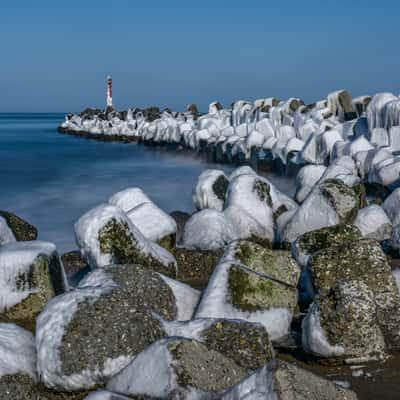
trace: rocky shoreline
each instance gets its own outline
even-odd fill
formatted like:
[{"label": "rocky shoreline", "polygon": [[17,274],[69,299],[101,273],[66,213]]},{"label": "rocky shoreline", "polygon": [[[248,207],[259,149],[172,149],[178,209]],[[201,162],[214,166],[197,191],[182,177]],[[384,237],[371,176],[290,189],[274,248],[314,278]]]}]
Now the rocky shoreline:
[{"label": "rocky shoreline", "polygon": [[85,399],[89,400],[154,399],[242,399],[253,398],[348,399],[392,398],[399,388],[397,370],[400,346],[400,293],[397,270],[391,268],[399,259],[396,222],[399,217],[400,189],[393,191],[379,206],[376,199],[366,197],[356,164],[351,157],[343,156],[333,162],[315,183],[298,179],[296,201],[278,190],[272,183],[247,166],[236,168],[229,177],[219,170],[206,170],[199,177],[193,191],[193,202],[197,211],[191,215],[179,212],[165,214],[140,188],[127,188],[86,213],[74,224],[77,250],[59,256],[55,244],[38,241],[35,228],[11,213],[0,212],[0,386],[7,399]]},{"label": "rocky shoreline", "polygon": [[395,399],[400,389],[399,368],[400,362],[400,195],[398,167],[398,98],[385,93],[353,100],[346,91],[331,93],[326,100],[306,107],[298,98],[279,103],[275,98],[254,102],[237,102],[227,111],[218,103],[211,104],[208,115],[200,115],[193,106],[185,113],[132,110],[122,114],[112,110],[86,110],[82,115],[69,115],[59,131],[102,140],[127,140],[204,152],[226,162],[297,169],[295,197],[289,197],[248,165],[236,168],[230,175],[215,169],[203,171],[193,189],[194,214],[164,212],[137,186],[122,190],[84,214],[74,225],[77,248],[60,256],[54,244],[38,240],[38,232],[33,226],[10,212],[0,212],[0,391],[5,399],[52,399],[107,400],[140,399],[327,399]]}]

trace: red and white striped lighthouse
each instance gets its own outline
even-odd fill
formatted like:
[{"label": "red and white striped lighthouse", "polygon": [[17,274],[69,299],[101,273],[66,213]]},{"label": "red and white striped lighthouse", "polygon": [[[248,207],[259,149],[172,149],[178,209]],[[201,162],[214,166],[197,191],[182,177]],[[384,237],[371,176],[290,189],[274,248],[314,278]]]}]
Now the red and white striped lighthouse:
[{"label": "red and white striped lighthouse", "polygon": [[107,76],[107,107],[111,107],[113,106],[112,99],[112,78],[109,74],[109,76]]}]

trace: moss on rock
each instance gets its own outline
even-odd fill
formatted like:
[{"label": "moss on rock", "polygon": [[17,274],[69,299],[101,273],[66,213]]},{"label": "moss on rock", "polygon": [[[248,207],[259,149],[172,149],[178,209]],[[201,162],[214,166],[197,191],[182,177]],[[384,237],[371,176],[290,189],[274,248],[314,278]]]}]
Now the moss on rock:
[{"label": "moss on rock", "polygon": [[267,278],[246,270],[238,265],[232,265],[229,271],[228,284],[232,305],[241,310],[253,312],[273,308],[286,308],[290,310],[294,310],[297,304],[297,292],[296,288],[289,287]]},{"label": "moss on rock", "polygon": [[269,184],[259,179],[255,179],[253,189],[253,191],[257,193],[257,195],[260,200],[260,201],[265,202],[268,206],[272,208],[272,199],[270,193],[270,188]]},{"label": "moss on rock", "polygon": [[55,253],[50,256],[44,255],[39,255],[32,264],[26,273],[20,273],[15,279],[15,286],[18,291],[32,291],[28,296],[17,304],[0,314],[0,321],[7,322],[14,322],[32,331],[34,330],[36,317],[43,309],[50,299],[64,292],[64,283],[63,268],[59,261],[58,255]]},{"label": "moss on rock", "polygon": [[257,272],[267,274],[291,286],[296,287],[300,276],[300,270],[296,262],[289,251],[279,250],[273,250],[260,246],[259,244],[248,241],[239,241],[233,245],[235,259]]},{"label": "moss on rock", "polygon": [[125,222],[119,222],[113,217],[99,232],[98,237],[100,245],[100,250],[104,253],[111,254],[113,263],[118,264],[139,264],[149,268],[155,271],[163,273],[167,275],[175,277],[175,265],[165,265],[155,258],[150,255],[145,253],[140,247],[138,242],[129,228],[128,224]]},{"label": "moss on rock", "polygon": [[219,199],[223,201],[225,200],[225,196],[229,185],[229,181],[228,180],[225,176],[221,174],[218,177],[214,182],[212,186],[213,191],[217,197]]}]

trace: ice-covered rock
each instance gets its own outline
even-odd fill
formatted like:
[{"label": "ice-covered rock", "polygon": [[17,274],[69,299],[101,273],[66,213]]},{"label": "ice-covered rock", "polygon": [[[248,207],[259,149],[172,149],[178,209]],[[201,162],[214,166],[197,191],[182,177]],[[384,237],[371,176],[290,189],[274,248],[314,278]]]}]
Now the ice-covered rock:
[{"label": "ice-covered rock", "polygon": [[[364,358],[368,359],[383,356],[387,353],[400,347],[400,298],[395,281],[385,255],[377,242],[369,239],[360,239],[352,241],[334,241],[327,247],[314,253],[311,258],[308,266],[317,296],[304,323],[303,345],[314,353],[324,357],[339,356],[349,359]],[[325,341],[331,346],[341,348],[341,353],[334,354],[329,351],[325,354],[315,349]],[[314,330],[319,321],[323,333]]]},{"label": "ice-covered rock", "polygon": [[140,266],[126,265],[117,265],[95,270],[83,280],[78,288],[50,301],[37,320],[36,340],[38,352],[38,368],[42,381],[49,387],[59,390],[74,391],[93,388],[100,384],[104,384],[107,380],[125,367],[139,353],[156,340],[167,335],[162,326],[162,320],[183,319],[190,319],[199,296],[198,292],[188,286],[170,279]]},{"label": "ice-covered rock", "polygon": [[400,224],[400,188],[392,192],[385,200],[382,205],[383,210],[385,211],[391,222],[393,226],[398,225]]},{"label": "ice-covered rock", "polygon": [[327,167],[320,165],[307,165],[302,168],[299,172],[296,177],[296,191],[295,198],[298,203],[302,203],[308,195],[313,189],[316,184],[320,179],[324,173]]},{"label": "ice-covered rock", "polygon": [[175,220],[152,202],[146,202],[148,203],[143,203],[128,211],[127,215],[134,225],[143,235],[147,239],[153,242],[157,242],[164,247],[171,249],[175,245],[176,239],[177,226]]},{"label": "ice-covered rock", "polygon": [[183,337],[199,341],[207,346],[207,348],[218,352],[231,359],[237,364],[248,371],[252,371],[262,366],[274,357],[274,351],[265,327],[260,324],[250,322],[242,320],[205,318],[203,319],[194,319],[187,322],[165,321],[164,328],[169,336],[174,337]]},{"label": "ice-covered rock", "polygon": [[236,239],[237,235],[232,223],[227,219],[224,213],[211,209],[205,209],[192,215],[185,225],[183,236],[183,246],[188,249],[197,250],[215,250],[224,247],[231,242]]},{"label": "ice-covered rock", "polygon": [[37,375],[36,370],[36,355],[35,340],[32,334],[16,325],[12,324],[0,323],[0,388],[1,398],[5,400],[29,400],[39,398],[41,399],[45,397],[40,397],[36,388]]},{"label": "ice-covered rock", "polygon": [[389,146],[389,139],[387,130],[383,128],[374,128],[371,130],[370,137],[370,143],[379,148]]},{"label": "ice-covered rock", "polygon": [[161,339],[149,347],[141,353],[121,372],[112,378],[107,385],[107,389],[131,396],[146,396],[158,398],[172,398],[203,399],[216,398],[221,391],[237,383],[246,376],[245,370],[235,364],[232,360],[213,350],[209,350],[205,345],[194,340],[179,338]]},{"label": "ice-covered rock", "polygon": [[273,360],[266,365],[226,392],[221,398],[223,400],[290,400],[294,399],[299,400],[357,400],[357,395],[353,392],[347,389],[341,387],[332,382],[299,367],[281,360]]},{"label": "ice-covered rock", "polygon": [[377,308],[373,293],[363,281],[340,281],[331,288],[330,292],[317,295],[303,323],[303,346],[305,350],[321,357],[341,357],[354,362],[382,357],[385,351],[385,345],[384,334],[376,319]]},{"label": "ice-covered rock", "polygon": [[362,195],[364,194],[356,188],[348,186],[339,179],[332,179],[324,180],[325,173],[318,184],[305,200],[286,226],[283,233],[283,239],[287,242],[291,243],[303,234],[317,229],[342,223],[352,223],[356,217],[359,209],[363,202]]},{"label": "ice-covered rock", "polygon": [[344,121],[348,119],[355,118],[355,110],[352,103],[352,98],[350,94],[345,90],[339,90],[328,94],[327,99],[327,105],[332,114],[333,115],[338,117],[340,121]]},{"label": "ice-covered rock", "polygon": [[250,216],[260,224],[264,231],[261,239],[265,239],[272,242],[274,237],[273,204],[271,193],[271,185],[254,173],[238,175],[230,181],[226,198],[225,207],[235,206],[245,211]]},{"label": "ice-covered rock", "polygon": [[46,303],[55,296],[64,292],[68,287],[63,267],[60,262],[55,245],[51,243],[38,241],[32,241],[30,242],[16,242],[7,244],[0,247],[0,316],[3,320],[21,323],[31,327],[36,317],[42,310]]},{"label": "ice-covered rock", "polygon": [[297,292],[296,287],[300,272],[296,264],[287,252],[271,251],[251,242],[240,242],[232,244],[227,250],[222,261],[216,268],[203,295],[200,303],[195,314],[196,318],[236,318],[261,323],[267,330],[272,340],[288,334],[290,323],[297,304]]},{"label": "ice-covered rock", "polygon": [[[9,228],[12,232],[14,237],[17,241],[32,241],[37,239],[38,234],[36,228],[18,216],[10,212],[4,211],[0,211],[0,219],[4,219]],[[2,230],[1,226],[4,222],[0,222],[0,246],[1,244],[1,234],[2,236],[1,230]]]},{"label": "ice-covered rock", "polygon": [[135,263],[143,265],[151,269],[159,271],[171,275],[175,275],[176,271],[176,262],[173,256],[164,249],[156,244],[147,240],[139,230],[133,224],[126,214],[119,207],[109,204],[102,204],[83,215],[75,224],[75,230],[76,240],[83,256],[92,268],[105,266],[111,264],[120,264]]},{"label": "ice-covered rock", "polygon": [[360,209],[354,222],[354,225],[359,228],[361,232],[364,237],[373,239],[378,241],[382,241],[391,238],[392,225],[390,220],[385,212],[381,206],[373,204],[365,208]]},{"label": "ice-covered rock", "polygon": [[35,381],[37,377],[36,368],[36,352],[34,335],[14,324],[8,323],[0,323],[0,388],[2,385],[2,380],[4,377],[19,374],[27,375]]},{"label": "ice-covered rock", "polygon": [[397,97],[391,93],[385,92],[387,93],[379,93],[373,96],[371,100],[366,109],[366,114],[368,119],[368,123],[370,130],[377,128],[387,128],[386,114],[385,109],[386,105],[392,101],[397,101],[399,97]]},{"label": "ice-covered rock", "polygon": [[222,211],[226,193],[229,182],[225,174],[220,170],[206,170],[199,176],[193,195],[193,201],[196,208],[200,210],[208,208],[215,209],[219,211]]},{"label": "ice-covered rock", "polygon": [[109,198],[109,203],[116,206],[120,208],[127,213],[130,210],[143,203],[151,203],[151,200],[149,198],[140,188],[132,187],[121,191],[116,193]]}]

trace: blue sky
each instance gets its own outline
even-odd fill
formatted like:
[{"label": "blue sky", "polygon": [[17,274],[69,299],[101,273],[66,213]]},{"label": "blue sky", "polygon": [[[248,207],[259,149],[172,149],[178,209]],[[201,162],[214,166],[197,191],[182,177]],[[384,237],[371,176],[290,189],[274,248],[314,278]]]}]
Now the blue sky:
[{"label": "blue sky", "polygon": [[142,2],[134,0],[61,1],[47,0],[0,0],[0,112],[17,111],[77,111],[87,106],[104,107],[105,77],[110,72],[114,79],[114,102],[117,108],[155,105],[183,109],[187,103],[196,102],[204,111],[210,101],[218,100],[228,105],[232,100],[274,96],[281,98],[296,96],[310,102],[325,97],[329,91],[345,87],[355,95],[387,91],[400,93],[400,8],[399,1],[338,0],[331,2],[324,1],[208,0],[194,2],[173,0]]}]

